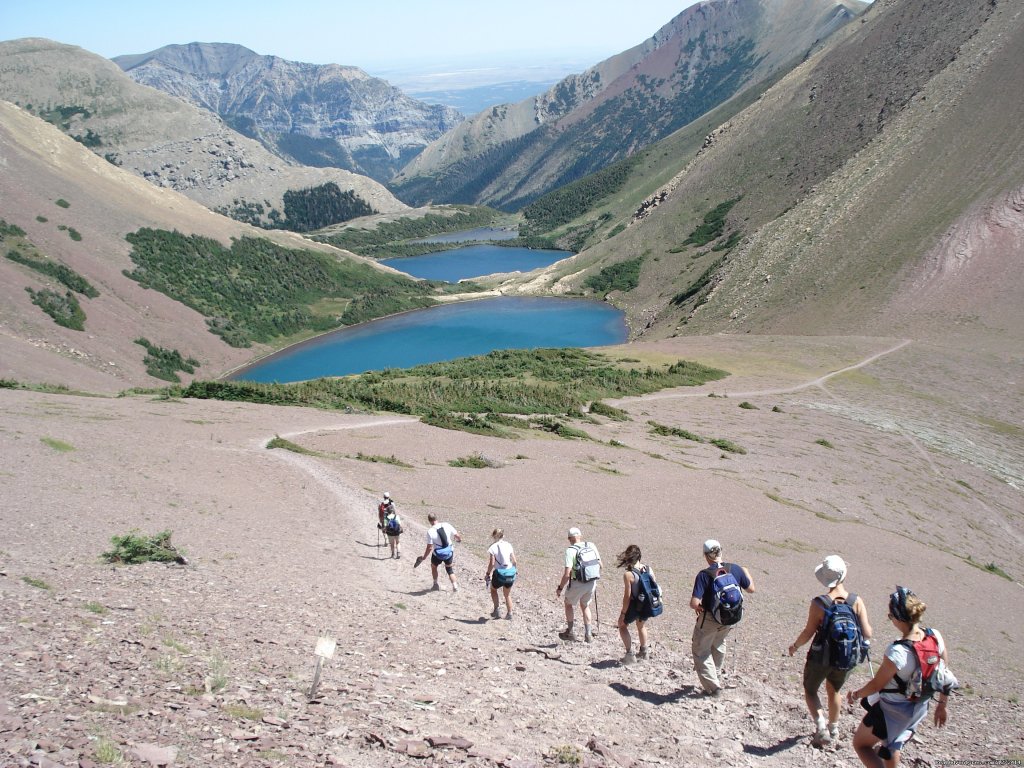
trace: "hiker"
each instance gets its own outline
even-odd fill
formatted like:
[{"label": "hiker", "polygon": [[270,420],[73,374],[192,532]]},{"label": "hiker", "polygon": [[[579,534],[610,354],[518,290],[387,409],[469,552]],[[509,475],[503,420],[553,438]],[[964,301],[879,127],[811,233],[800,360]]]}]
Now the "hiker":
[{"label": "hiker", "polygon": [[719,678],[723,671],[727,636],[742,617],[742,590],[752,594],[756,590],[746,568],[735,564],[723,563],[721,545],[717,540],[709,539],[703,543],[703,551],[707,566],[696,575],[690,606],[697,614],[692,639],[692,649],[695,669],[704,693],[713,696],[721,696],[722,686]]},{"label": "hiker", "polygon": [[902,748],[912,737],[917,727],[927,715],[930,699],[934,693],[937,699],[934,721],[936,726],[943,727],[948,719],[947,702],[949,695],[959,684],[945,665],[948,661],[944,640],[938,631],[920,626],[927,605],[910,590],[899,586],[890,596],[888,617],[901,636],[887,647],[883,660],[873,678],[861,688],[849,692],[847,697],[850,704],[858,700],[867,713],[853,736],[853,746],[862,763],[870,768],[892,767],[899,765]]},{"label": "hiker", "polygon": [[564,552],[564,567],[561,579],[556,589],[556,596],[562,596],[564,590],[564,607],[568,627],[558,635],[563,641],[576,641],[574,629],[574,606],[579,606],[584,625],[584,642],[591,643],[592,638],[590,602],[594,597],[600,573],[600,555],[595,545],[589,541],[581,544],[582,534],[579,528],[573,526],[567,533],[570,546]]},{"label": "hiker", "polygon": [[389,511],[395,511],[395,506],[389,492],[385,491],[382,499],[378,506],[378,528],[383,532],[385,517]]},{"label": "hiker", "polygon": [[492,531],[492,538],[494,542],[488,549],[488,562],[486,568],[485,581],[488,582],[493,605],[491,617],[495,619],[500,618],[498,589],[502,588],[506,609],[506,619],[511,621],[513,613],[511,590],[517,575],[517,562],[512,544],[504,540],[504,533],[502,529],[497,528]]},{"label": "hiker", "polygon": [[[623,575],[624,588],[622,600],[622,606],[617,622],[618,631],[626,652],[620,661],[621,665],[629,665],[649,658],[649,643],[646,621],[661,612],[661,592],[653,578],[653,572],[641,562],[641,549],[636,545],[631,543],[617,558],[617,567],[626,569]],[[628,625],[636,621],[639,648],[635,655],[632,649],[631,638]],[[648,590],[642,590],[642,575],[647,575]]]},{"label": "hiker", "polygon": [[423,554],[417,558],[414,564],[414,568],[419,566],[428,556],[430,557],[432,578],[433,582],[432,591],[440,590],[438,579],[438,565],[443,565],[452,585],[453,591],[458,592],[459,588],[454,571],[454,543],[463,541],[461,536],[453,526],[446,522],[439,522],[436,514],[428,513],[428,521],[430,526],[427,532],[427,545]]},{"label": "hiker", "polygon": [[[803,670],[803,686],[806,704],[815,727],[811,745],[819,747],[836,739],[842,704],[840,691],[850,673],[866,652],[872,630],[863,600],[855,594],[849,593],[844,584],[847,573],[847,565],[839,555],[829,555],[814,569],[815,576],[828,592],[811,600],[805,627],[788,649],[789,656],[793,656],[798,648],[814,639],[809,648]],[[843,631],[847,629],[847,647],[830,646],[830,637]],[[824,681],[827,699],[827,720],[818,693]],[[851,611],[854,625],[849,624]]]},{"label": "hiker", "polygon": [[383,532],[385,533],[390,549],[390,555],[392,559],[401,559],[400,542],[400,537],[403,531],[401,520],[393,503],[392,503],[385,514],[383,522]]}]

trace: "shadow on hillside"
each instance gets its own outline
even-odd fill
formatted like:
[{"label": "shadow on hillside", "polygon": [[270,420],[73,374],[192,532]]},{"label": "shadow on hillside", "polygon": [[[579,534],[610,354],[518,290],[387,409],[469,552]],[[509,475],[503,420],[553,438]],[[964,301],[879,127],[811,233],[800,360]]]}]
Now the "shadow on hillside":
[{"label": "shadow on hillside", "polygon": [[805,736],[792,736],[785,739],[777,744],[765,747],[747,744],[742,745],[744,753],[750,754],[761,757],[770,756],[791,748],[804,740]]},{"label": "shadow on hillside", "polygon": [[476,619],[461,619],[449,616],[448,618],[454,621],[465,624],[474,625],[482,625],[488,623],[488,617],[484,616]]},{"label": "shadow on hillside", "polygon": [[686,685],[679,689],[668,693],[661,693],[643,690],[621,683],[616,682],[609,685],[612,689],[624,696],[629,696],[656,705],[672,703],[685,699],[698,697],[703,694],[695,685]]},{"label": "shadow on hillside", "polygon": [[419,590],[414,591],[410,591],[390,590],[395,594],[405,595],[414,597],[425,596],[435,591],[429,587]]}]

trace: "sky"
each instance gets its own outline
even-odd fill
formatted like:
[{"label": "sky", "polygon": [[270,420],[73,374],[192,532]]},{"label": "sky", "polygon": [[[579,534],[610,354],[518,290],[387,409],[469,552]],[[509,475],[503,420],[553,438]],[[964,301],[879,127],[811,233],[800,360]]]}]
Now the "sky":
[{"label": "sky", "polygon": [[423,0],[201,0],[103,0],[0,0],[0,39],[43,37],[81,47],[108,58],[123,54],[144,53],[166,45],[194,42],[238,43],[259,53],[301,62],[355,65],[373,74],[389,70],[426,71],[446,64],[546,62],[563,58],[588,61],[587,66],[643,42],[695,0]]}]

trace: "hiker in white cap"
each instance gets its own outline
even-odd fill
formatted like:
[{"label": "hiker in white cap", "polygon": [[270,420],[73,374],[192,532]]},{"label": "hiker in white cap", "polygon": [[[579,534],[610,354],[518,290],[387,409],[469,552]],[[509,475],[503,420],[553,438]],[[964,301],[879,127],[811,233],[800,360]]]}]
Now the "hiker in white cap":
[{"label": "hiker in white cap", "polygon": [[703,543],[703,552],[707,565],[696,576],[690,604],[697,616],[692,638],[692,650],[695,668],[704,694],[718,697],[723,689],[719,678],[723,671],[727,636],[742,617],[743,603],[742,591],[753,593],[755,588],[747,569],[739,565],[722,562],[722,546],[717,540],[709,539]]},{"label": "hiker in white cap", "polygon": [[574,631],[575,617],[574,606],[578,605],[584,622],[584,642],[592,642],[591,616],[590,603],[596,591],[597,581],[600,577],[600,555],[595,545],[591,542],[583,542],[580,528],[572,527],[568,532],[569,547],[564,551],[564,569],[556,591],[556,596],[562,596],[564,590],[564,606],[567,628],[558,635],[564,641],[576,641],[576,636]]},{"label": "hiker in white cap", "polygon": [[[798,648],[812,640],[803,669],[803,686],[806,705],[815,724],[812,745],[819,747],[836,740],[842,703],[840,691],[853,668],[860,660],[872,632],[864,601],[855,594],[849,593],[844,584],[847,573],[847,564],[839,555],[828,555],[815,569],[815,576],[828,592],[811,600],[806,625],[797,638],[788,648],[788,655],[793,656]],[[827,697],[827,721],[818,692],[824,681]]]}]

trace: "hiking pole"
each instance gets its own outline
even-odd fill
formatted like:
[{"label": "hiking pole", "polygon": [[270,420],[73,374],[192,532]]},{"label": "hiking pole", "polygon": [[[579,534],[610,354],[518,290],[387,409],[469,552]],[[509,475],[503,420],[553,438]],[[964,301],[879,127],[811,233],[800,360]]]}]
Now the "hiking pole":
[{"label": "hiking pole", "polygon": [[595,586],[594,596],[595,608],[595,614],[596,624],[599,629],[600,626],[600,616],[599,612],[598,591],[597,586]]}]

